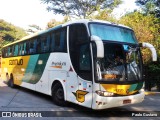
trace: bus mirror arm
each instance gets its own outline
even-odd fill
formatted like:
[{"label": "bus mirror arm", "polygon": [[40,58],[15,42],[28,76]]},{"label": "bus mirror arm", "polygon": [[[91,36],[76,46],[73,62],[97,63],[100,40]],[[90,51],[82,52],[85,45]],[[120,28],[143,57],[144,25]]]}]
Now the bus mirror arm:
[{"label": "bus mirror arm", "polygon": [[152,53],[152,61],[157,61],[157,55],[156,50],[153,45],[149,43],[144,42],[139,44],[141,46],[139,47],[149,48]]},{"label": "bus mirror arm", "polygon": [[103,41],[101,40],[102,39],[97,36],[93,35],[92,37],[91,35],[91,41],[95,42],[97,49],[97,58],[104,58],[104,48]]}]

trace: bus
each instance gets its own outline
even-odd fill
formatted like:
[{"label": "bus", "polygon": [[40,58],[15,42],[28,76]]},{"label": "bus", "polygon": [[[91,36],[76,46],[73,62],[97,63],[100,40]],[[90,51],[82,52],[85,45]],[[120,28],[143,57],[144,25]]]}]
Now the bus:
[{"label": "bus", "polygon": [[153,60],[157,60],[156,52],[153,46],[148,43],[139,44],[137,41],[133,30],[126,26],[105,21],[84,19],[82,20],[77,20],[68,22],[38,33],[29,36],[4,46],[2,50],[2,79],[9,82],[7,82],[10,87],[19,86],[51,96],[55,104],[62,106],[66,105],[66,103],[70,102],[93,109],[103,109],[127,105],[138,103],[143,101],[145,95],[143,87],[144,82],[143,77],[142,55],[140,51],[141,47],[148,47],[152,52]]}]

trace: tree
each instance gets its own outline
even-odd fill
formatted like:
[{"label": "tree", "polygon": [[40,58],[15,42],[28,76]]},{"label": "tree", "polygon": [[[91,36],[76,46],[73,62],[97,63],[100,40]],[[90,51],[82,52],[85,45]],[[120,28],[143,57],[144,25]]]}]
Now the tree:
[{"label": "tree", "polygon": [[160,0],[136,0],[137,5],[141,6],[144,13],[147,14],[153,14],[156,16],[154,17],[160,18]]},{"label": "tree", "polygon": [[42,30],[42,28],[41,28],[37,25],[33,24],[28,26],[31,28],[27,29],[28,34],[29,33],[34,33],[38,32]]},{"label": "tree", "polygon": [[54,27],[62,23],[58,21],[57,21],[54,19],[50,20],[47,24],[47,29],[50,28]]},{"label": "tree", "polygon": [[97,12],[97,14],[91,16],[88,18],[101,20],[113,22],[117,22],[117,18],[116,20],[111,13],[113,12],[110,10],[105,9],[103,10],[98,9]]},{"label": "tree", "polygon": [[48,4],[47,10],[49,11],[53,11],[54,14],[60,14],[71,17],[82,18],[86,18],[93,14],[96,10],[97,12],[97,8],[103,9],[107,8],[112,10],[120,4],[122,3],[122,0],[41,0],[44,4]]},{"label": "tree", "polygon": [[68,15],[67,17],[66,15],[62,21],[56,21],[55,19],[51,19],[47,24],[47,29],[51,28],[64,23],[68,21],[69,21]]},{"label": "tree", "polygon": [[[134,13],[130,13],[122,17],[119,22],[122,24],[126,25],[132,28],[135,32],[137,38],[139,42],[148,42],[152,44],[156,47],[157,52],[160,53],[159,47],[160,43],[160,36],[159,32],[160,28],[159,19],[155,17],[152,15],[147,15],[147,16],[139,12],[132,12]],[[144,58],[143,58],[146,63],[152,58],[148,57],[152,55],[149,54],[151,54],[149,50],[145,49],[143,51]]]},{"label": "tree", "polygon": [[152,42],[153,45],[154,43],[154,47],[155,45],[157,49],[158,57],[160,57],[160,0],[136,0],[136,3],[141,6],[141,7],[143,11],[144,15],[149,16],[153,15],[157,18],[153,20],[154,25],[151,27],[152,32],[154,30],[157,32],[153,32],[154,40],[157,42]]},{"label": "tree", "polygon": [[2,47],[2,46],[8,43],[18,40],[27,35],[27,33],[22,28],[12,25],[12,24],[5,21],[1,19],[0,20],[0,52]]},{"label": "tree", "polygon": [[13,25],[1,19],[0,20],[0,35],[3,39],[3,40],[7,41],[11,41],[12,42],[18,40],[27,35],[25,31],[26,30],[24,30],[21,28]]}]

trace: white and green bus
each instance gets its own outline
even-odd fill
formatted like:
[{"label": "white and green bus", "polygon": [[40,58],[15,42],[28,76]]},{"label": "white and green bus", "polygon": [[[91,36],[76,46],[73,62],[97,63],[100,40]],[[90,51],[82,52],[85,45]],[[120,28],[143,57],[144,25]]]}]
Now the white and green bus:
[{"label": "white and green bus", "polygon": [[140,47],[149,47],[153,54],[153,59],[156,60],[156,53],[154,48],[151,44],[147,43],[138,44],[132,29],[128,27],[104,21],[94,20],[76,20],[78,21],[69,22],[55,27],[31,36],[26,37],[20,40],[4,46],[2,50],[2,79],[7,79],[9,86],[13,87],[16,85],[21,86],[36,91],[52,96],[54,102],[58,105],[65,105],[67,101],[93,109],[102,109],[126,105],[138,103],[143,101],[145,96],[143,88],[144,81],[143,79],[142,58],[140,50]]}]

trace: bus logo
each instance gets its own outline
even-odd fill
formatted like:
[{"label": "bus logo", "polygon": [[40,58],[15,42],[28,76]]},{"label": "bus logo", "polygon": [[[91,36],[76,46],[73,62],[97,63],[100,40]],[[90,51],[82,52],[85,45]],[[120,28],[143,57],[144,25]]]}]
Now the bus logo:
[{"label": "bus logo", "polygon": [[77,90],[75,94],[75,92],[71,92],[76,96],[76,100],[79,102],[83,103],[85,100],[85,96],[88,92],[87,91]]},{"label": "bus logo", "polygon": [[52,66],[50,67],[55,68],[63,69],[62,68],[62,66],[66,66],[66,62],[60,62],[62,61],[58,62],[52,62]]}]

